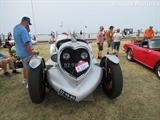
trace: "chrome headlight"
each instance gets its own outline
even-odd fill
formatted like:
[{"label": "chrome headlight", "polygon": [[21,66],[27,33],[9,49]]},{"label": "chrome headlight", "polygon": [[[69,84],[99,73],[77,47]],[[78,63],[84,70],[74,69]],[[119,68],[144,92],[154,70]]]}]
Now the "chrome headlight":
[{"label": "chrome headlight", "polygon": [[63,59],[66,60],[68,60],[70,58],[70,54],[68,53],[64,53],[63,55]]},{"label": "chrome headlight", "polygon": [[87,59],[88,58],[88,54],[86,52],[82,52],[84,53],[81,53],[81,58],[83,59]]}]

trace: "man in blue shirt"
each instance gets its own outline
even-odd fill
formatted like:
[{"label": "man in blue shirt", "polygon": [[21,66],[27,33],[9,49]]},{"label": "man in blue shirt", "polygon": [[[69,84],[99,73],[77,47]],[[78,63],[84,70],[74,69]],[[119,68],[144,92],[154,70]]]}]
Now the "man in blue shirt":
[{"label": "man in blue shirt", "polygon": [[33,55],[32,48],[32,43],[28,32],[26,28],[27,26],[32,25],[30,22],[30,18],[28,17],[23,17],[20,24],[19,24],[14,27],[13,34],[15,42],[16,50],[17,57],[18,56],[22,59],[23,67],[23,74],[24,80],[23,78],[22,84],[27,84],[26,88],[27,87],[28,89],[28,75],[30,66],[29,65],[29,59],[33,57],[34,53]]}]

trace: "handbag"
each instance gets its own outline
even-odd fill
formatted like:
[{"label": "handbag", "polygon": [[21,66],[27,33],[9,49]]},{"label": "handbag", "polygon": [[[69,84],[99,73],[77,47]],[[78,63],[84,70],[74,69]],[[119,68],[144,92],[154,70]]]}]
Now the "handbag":
[{"label": "handbag", "polygon": [[15,63],[15,67],[18,68],[23,68],[23,64],[22,61],[18,61]]}]

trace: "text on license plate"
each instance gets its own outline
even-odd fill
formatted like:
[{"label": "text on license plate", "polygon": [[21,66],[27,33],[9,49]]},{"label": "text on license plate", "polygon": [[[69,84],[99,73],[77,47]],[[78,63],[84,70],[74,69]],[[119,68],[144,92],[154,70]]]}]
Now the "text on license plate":
[{"label": "text on license plate", "polygon": [[76,97],[68,93],[61,89],[59,91],[59,95],[60,95],[72,101],[73,101],[77,98]]},{"label": "text on license plate", "polygon": [[85,62],[85,63],[75,67],[77,72],[77,73],[82,71],[88,68],[89,66],[88,62]]}]

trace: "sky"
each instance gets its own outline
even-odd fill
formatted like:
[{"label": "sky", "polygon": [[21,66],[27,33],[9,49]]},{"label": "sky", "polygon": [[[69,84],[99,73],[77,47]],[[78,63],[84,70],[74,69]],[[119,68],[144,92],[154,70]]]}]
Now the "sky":
[{"label": "sky", "polygon": [[[48,34],[52,31],[57,31],[62,29],[66,29],[71,31],[75,30],[77,32],[81,30],[86,33],[96,33],[101,25],[103,25],[106,31],[112,24],[115,28],[120,28],[121,30],[125,28],[133,28],[134,33],[139,29],[143,31],[150,26],[153,26],[153,29],[160,31],[160,0],[102,0],[0,0],[0,33],[8,34],[8,32],[12,32],[15,25],[19,24],[23,16],[27,16],[31,18],[32,25],[30,26],[31,30],[31,34]],[[59,27],[62,25],[64,27]]]}]

